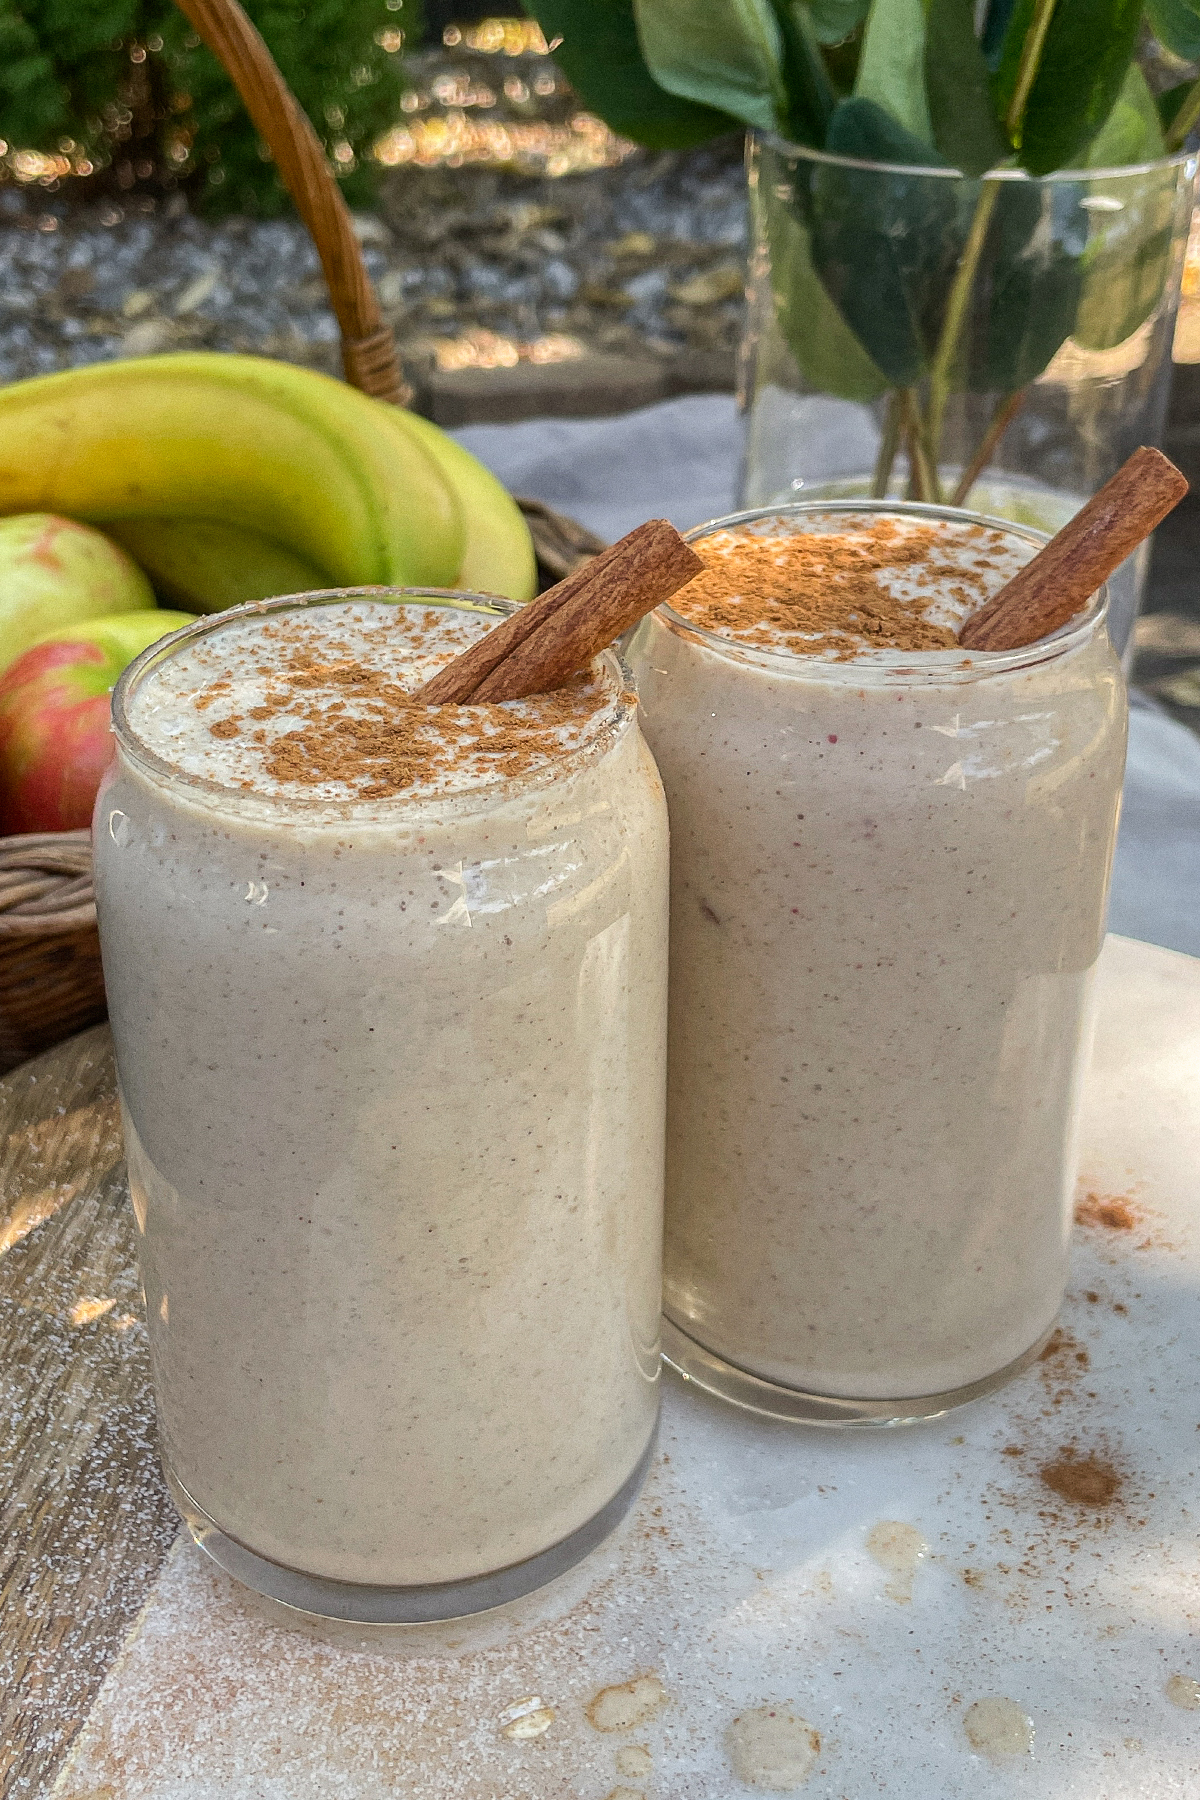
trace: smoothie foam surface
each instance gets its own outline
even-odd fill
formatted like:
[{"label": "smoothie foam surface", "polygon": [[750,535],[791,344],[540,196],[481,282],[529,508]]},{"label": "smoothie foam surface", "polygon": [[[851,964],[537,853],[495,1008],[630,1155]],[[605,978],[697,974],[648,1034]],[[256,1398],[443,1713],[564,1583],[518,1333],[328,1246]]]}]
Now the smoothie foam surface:
[{"label": "smoothie foam surface", "polygon": [[958,651],[957,632],[1028,560],[1030,548],[1006,533],[978,523],[875,514],[848,521],[844,513],[808,514],[801,529],[782,517],[767,516],[751,523],[715,531],[693,543],[708,569],[674,597],[670,609],[690,623],[753,648],[847,660],[882,651]]},{"label": "smoothie foam surface", "polygon": [[547,767],[589,743],[621,707],[620,683],[600,665],[552,693],[494,705],[429,707],[414,703],[413,694],[429,677],[497,623],[496,617],[427,604],[409,605],[354,599],[307,610],[237,618],[182,645],[150,667],[130,695],[127,722],[145,746],[179,772],[257,796],[347,802],[445,794],[494,785]]}]

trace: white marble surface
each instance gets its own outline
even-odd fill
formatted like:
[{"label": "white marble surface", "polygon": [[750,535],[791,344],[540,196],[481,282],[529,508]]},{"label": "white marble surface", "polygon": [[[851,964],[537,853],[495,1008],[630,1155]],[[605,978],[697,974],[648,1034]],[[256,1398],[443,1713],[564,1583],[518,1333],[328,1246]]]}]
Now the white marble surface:
[{"label": "white marble surface", "polygon": [[[668,1381],[660,1461],[622,1537],[558,1590],[472,1628],[367,1645],[321,1642],[267,1621],[189,1545],[174,1551],[54,1790],[64,1800],[385,1800],[717,1800],[771,1790],[855,1800],[878,1793],[915,1800],[1036,1796],[1038,1800],[1166,1800],[1200,1793],[1200,975],[1200,960],[1113,938],[1103,954],[1098,1049],[1087,1095],[1080,1194],[1106,1200],[1079,1229],[1061,1347],[1002,1394],[926,1427],[882,1435],[836,1434],[756,1422]],[[1069,1457],[1091,1457],[1117,1487],[1108,1500],[1077,1505],[1042,1479]]]}]

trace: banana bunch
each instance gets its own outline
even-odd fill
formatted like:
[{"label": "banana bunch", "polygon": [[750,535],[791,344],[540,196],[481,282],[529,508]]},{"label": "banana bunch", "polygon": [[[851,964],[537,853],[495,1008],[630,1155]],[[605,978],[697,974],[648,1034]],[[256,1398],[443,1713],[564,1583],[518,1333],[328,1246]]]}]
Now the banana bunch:
[{"label": "banana bunch", "polygon": [[27,380],[0,390],[0,514],[53,513],[99,526],[128,550],[170,604],[207,613],[255,599],[314,588],[371,585],[464,587],[525,601],[536,591],[536,568],[527,526],[514,502],[497,480],[435,425],[321,374],[262,357],[196,352],[126,360]]}]

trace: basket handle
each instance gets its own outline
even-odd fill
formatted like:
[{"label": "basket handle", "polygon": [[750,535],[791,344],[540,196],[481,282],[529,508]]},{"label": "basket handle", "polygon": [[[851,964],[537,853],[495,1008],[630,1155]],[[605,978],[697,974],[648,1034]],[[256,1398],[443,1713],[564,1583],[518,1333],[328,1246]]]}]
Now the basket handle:
[{"label": "basket handle", "polygon": [[176,0],[179,8],[228,72],[316,244],[341,332],[346,381],[373,396],[402,405],[410,396],[403,379],[391,328],[384,322],[346,206],[313,127],[284,80],[261,35],[237,0]]}]

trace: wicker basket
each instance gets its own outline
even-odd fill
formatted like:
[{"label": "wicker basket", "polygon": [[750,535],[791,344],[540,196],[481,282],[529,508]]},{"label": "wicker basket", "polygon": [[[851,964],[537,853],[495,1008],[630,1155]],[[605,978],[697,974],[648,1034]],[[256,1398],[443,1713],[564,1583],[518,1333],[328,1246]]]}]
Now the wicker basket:
[{"label": "wicker basket", "polygon": [[90,835],[86,829],[61,833],[29,834],[0,839],[0,1072],[104,1017],[106,1009],[93,895]]},{"label": "wicker basket", "polygon": [[[90,833],[74,832],[0,837],[0,1073],[105,1016],[106,1009],[92,886]],[[312,126],[287,87],[262,38],[236,0],[176,0],[193,27],[223,63],[269,149],[317,246],[340,331],[346,381],[375,397],[400,405],[408,400],[391,329],[383,319],[345,204]],[[533,536],[541,586],[549,586],[603,547],[603,541],[539,501],[519,500]]]}]

